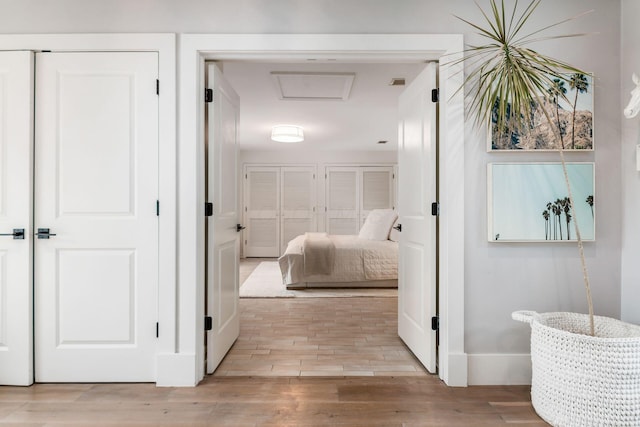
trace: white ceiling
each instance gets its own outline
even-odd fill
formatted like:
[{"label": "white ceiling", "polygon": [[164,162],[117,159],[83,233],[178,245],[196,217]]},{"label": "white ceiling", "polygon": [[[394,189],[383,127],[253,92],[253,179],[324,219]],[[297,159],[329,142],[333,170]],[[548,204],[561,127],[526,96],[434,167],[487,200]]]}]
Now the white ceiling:
[{"label": "white ceiling", "polygon": [[[312,150],[397,150],[397,109],[398,97],[405,87],[388,85],[393,78],[405,78],[407,86],[424,67],[425,63],[382,63],[378,64],[356,63],[278,63],[225,61],[222,65],[223,72],[240,97],[240,128],[239,133],[240,149],[247,150],[305,149]],[[354,73],[355,77],[347,100],[301,100],[279,99],[279,91],[271,72],[295,72],[310,73]],[[287,124],[298,125],[304,127],[305,141],[287,146],[270,140],[271,127],[277,124]],[[381,140],[388,140],[387,144],[377,144]]]}]

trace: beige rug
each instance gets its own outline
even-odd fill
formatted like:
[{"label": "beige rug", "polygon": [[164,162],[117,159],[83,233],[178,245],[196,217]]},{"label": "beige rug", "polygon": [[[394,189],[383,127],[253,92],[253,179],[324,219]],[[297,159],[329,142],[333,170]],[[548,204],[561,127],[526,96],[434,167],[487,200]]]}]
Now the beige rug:
[{"label": "beige rug", "polygon": [[281,273],[277,262],[269,261],[264,261],[259,264],[241,286],[239,292],[241,298],[282,298],[307,297],[397,297],[397,289],[374,288],[364,289],[319,289],[287,290],[282,281]]}]

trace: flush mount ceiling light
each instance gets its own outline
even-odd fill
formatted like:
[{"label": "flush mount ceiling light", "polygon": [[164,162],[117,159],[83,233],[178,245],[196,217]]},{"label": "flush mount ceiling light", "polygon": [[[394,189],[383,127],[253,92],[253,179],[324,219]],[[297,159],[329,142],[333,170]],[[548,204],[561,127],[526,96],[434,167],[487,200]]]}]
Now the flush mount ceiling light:
[{"label": "flush mount ceiling light", "polygon": [[277,125],[272,128],[271,140],[286,143],[293,143],[300,142],[304,140],[303,128],[299,126],[291,125]]}]

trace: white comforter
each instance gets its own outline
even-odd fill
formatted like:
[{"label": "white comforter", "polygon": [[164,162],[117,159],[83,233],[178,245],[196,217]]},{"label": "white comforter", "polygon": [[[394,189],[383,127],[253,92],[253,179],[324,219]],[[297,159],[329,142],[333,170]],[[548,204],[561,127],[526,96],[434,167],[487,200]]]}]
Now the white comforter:
[{"label": "white comforter", "polygon": [[328,235],[335,246],[335,260],[331,274],[321,274],[306,276],[304,272],[304,265],[303,244],[305,236],[301,235],[290,241],[284,254],[279,258],[279,262],[284,284],[289,285],[298,283],[317,282],[355,282],[397,279],[397,271],[398,247],[396,242],[390,241],[380,241],[361,239],[354,235]]}]

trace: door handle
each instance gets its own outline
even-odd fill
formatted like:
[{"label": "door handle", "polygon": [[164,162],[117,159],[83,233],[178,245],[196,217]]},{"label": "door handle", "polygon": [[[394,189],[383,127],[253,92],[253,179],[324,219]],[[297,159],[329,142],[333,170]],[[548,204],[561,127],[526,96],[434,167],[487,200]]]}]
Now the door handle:
[{"label": "door handle", "polygon": [[236,231],[239,232],[245,229],[247,227],[240,225],[242,224],[236,224]]},{"label": "door handle", "polygon": [[397,230],[398,232],[402,232],[402,225],[400,224],[395,225],[397,226],[392,227],[392,228]]},{"label": "door handle", "polygon": [[25,233],[24,235],[24,229],[13,229],[13,232],[11,233],[4,233],[0,234],[0,236],[13,236],[13,239],[16,240],[24,240]]},{"label": "door handle", "polygon": [[38,228],[36,235],[38,239],[49,239],[51,235],[52,236],[56,236],[56,234],[50,233],[50,229],[48,228]]}]

